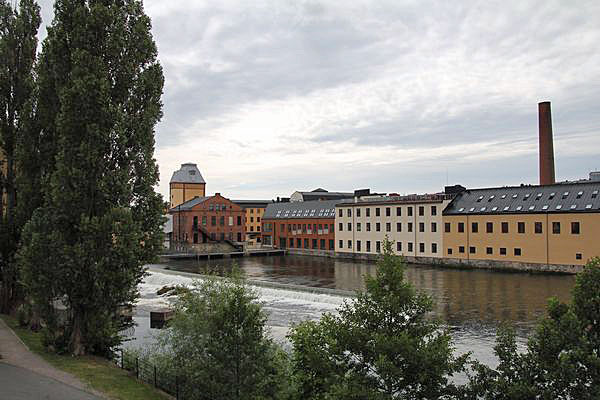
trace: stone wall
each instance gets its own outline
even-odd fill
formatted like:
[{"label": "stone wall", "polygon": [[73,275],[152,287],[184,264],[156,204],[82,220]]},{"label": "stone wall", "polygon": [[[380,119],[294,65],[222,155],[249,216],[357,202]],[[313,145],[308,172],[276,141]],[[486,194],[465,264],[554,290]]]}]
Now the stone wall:
[{"label": "stone wall", "polygon": [[336,257],[335,251],[331,250],[308,249],[298,248],[288,248],[284,250],[286,250],[287,254],[293,255],[297,255],[318,256],[332,258]]}]

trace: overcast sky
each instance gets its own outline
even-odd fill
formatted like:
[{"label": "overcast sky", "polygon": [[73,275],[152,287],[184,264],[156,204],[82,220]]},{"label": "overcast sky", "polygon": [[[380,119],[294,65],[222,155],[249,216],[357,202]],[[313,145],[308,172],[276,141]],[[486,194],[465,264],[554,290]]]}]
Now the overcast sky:
[{"label": "overcast sky", "polygon": [[[591,170],[600,170],[600,1],[382,1],[311,1],[147,0],[144,7],[152,20],[154,36],[165,75],[163,120],[157,127],[156,155],[161,173],[160,191],[167,197],[169,177],[184,161],[197,163],[207,183],[207,193],[220,192],[227,197],[269,199],[319,187],[341,192],[365,187],[380,192],[416,193],[441,191],[446,183],[475,187],[538,183],[537,130],[537,102],[552,101],[557,180],[585,178]],[[43,25],[51,21],[53,0],[42,0]]]}]

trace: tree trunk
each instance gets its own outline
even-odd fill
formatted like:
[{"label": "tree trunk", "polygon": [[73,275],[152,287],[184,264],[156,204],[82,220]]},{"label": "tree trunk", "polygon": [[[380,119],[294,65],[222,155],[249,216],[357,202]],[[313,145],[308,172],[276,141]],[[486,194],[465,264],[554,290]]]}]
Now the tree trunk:
[{"label": "tree trunk", "polygon": [[72,331],[69,344],[69,348],[72,355],[76,356],[80,356],[85,354],[85,348],[82,342],[82,332],[83,318],[81,312],[78,310],[73,310],[73,322]]}]

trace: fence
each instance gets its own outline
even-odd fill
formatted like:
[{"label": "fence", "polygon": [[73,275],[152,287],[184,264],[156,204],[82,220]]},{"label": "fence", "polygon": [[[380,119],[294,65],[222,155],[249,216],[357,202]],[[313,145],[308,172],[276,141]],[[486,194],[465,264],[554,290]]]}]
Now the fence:
[{"label": "fence", "polygon": [[185,395],[188,391],[185,384],[186,379],[175,374],[170,371],[160,368],[144,359],[140,359],[136,354],[129,353],[121,349],[120,354],[115,360],[118,366],[135,374],[136,378],[152,385],[168,394],[172,395],[178,400],[184,400],[191,397]]}]

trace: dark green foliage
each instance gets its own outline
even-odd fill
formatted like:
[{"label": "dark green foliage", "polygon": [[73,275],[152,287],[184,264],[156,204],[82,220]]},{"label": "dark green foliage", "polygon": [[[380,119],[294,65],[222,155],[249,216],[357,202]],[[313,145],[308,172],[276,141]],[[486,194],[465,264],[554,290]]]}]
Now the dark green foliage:
[{"label": "dark green foliage", "polygon": [[366,291],[358,293],[356,299],[345,303],[339,310],[339,315],[325,314],[319,322],[304,322],[293,328],[289,337],[293,344],[294,371],[301,392],[299,398],[316,399],[438,399],[456,393],[457,389],[447,378],[462,370],[467,356],[454,358],[450,335],[436,322],[431,319],[432,301],[427,295],[417,292],[404,278],[404,264],[401,258],[393,254],[392,243],[386,240],[383,247],[383,254],[377,265],[376,277],[366,277]]},{"label": "dark green foliage", "polygon": [[233,276],[225,279],[211,278],[195,283],[193,290],[183,293],[176,304],[176,313],[168,330],[161,336],[162,354],[158,357],[163,365],[174,365],[177,375],[187,378],[184,398],[217,400],[222,399],[271,399],[284,398],[288,389],[289,373],[287,355],[268,338],[265,326],[267,317],[257,299],[256,293],[249,288],[239,274],[234,272]]},{"label": "dark green foliage", "polygon": [[600,399],[600,344],[598,337],[600,302],[600,259],[596,258],[589,262],[582,273],[578,274],[573,292],[573,301],[571,305],[564,304],[555,299],[549,301],[547,317],[540,321],[527,345],[527,350],[521,355],[517,350],[514,334],[510,328],[504,328],[499,333],[495,351],[500,360],[500,364],[496,371],[481,365],[475,365],[476,372],[471,380],[471,396],[487,399]]},{"label": "dark green foliage", "polygon": [[124,326],[116,315],[118,306],[133,302],[137,295],[137,286],[144,274],[144,264],[153,260],[162,243],[162,199],[153,189],[158,180],[158,169],[154,159],[154,127],[161,116],[162,72],[150,31],[150,22],[138,0],[114,1],[92,1],[58,0],[55,4],[55,16],[45,40],[38,70],[39,77],[38,123],[41,129],[35,148],[55,153],[55,165],[38,174],[46,196],[27,227],[20,256],[26,288],[45,319],[53,320],[51,302],[59,299],[68,309],[68,320],[64,332],[48,322],[58,336],[69,336],[69,350],[74,354],[109,354],[112,346],[120,342],[119,330]]},{"label": "dark green foliage", "polygon": [[18,302],[22,301],[22,291],[19,283],[19,272],[14,259],[18,244],[22,227],[26,219],[18,218],[18,205],[17,174],[19,162],[19,143],[27,136],[31,134],[33,109],[34,85],[33,67],[36,59],[37,33],[41,21],[39,8],[34,0],[20,0],[18,10],[12,8],[11,3],[1,0],[0,5],[0,179],[0,200],[6,200],[6,208],[4,208],[4,201],[0,201],[0,312],[9,313]]}]

